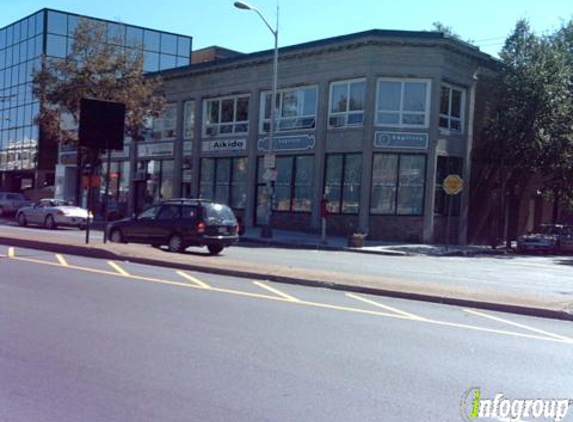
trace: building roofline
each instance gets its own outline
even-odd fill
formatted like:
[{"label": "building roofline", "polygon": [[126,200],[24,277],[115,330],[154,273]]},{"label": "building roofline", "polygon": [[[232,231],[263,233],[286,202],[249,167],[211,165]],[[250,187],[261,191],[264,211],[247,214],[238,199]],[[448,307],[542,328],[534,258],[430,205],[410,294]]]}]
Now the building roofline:
[{"label": "building roofline", "polygon": [[186,37],[191,39],[194,38],[190,35],[188,35],[147,27],[142,26],[124,22],[111,20],[87,15],[50,8],[42,8],[28,15],[5,26],[0,28],[0,30],[4,29],[12,25],[25,20],[41,12],[50,12],[48,11],[79,17],[87,18],[103,22],[124,25],[145,30],[150,30],[171,35],[180,36]]},{"label": "building roofline", "polygon": [[[360,32],[311,41],[279,48],[279,54],[298,52],[315,48],[326,47],[338,44],[350,42],[368,38],[391,39],[431,40],[440,41],[440,40],[451,43],[456,47],[477,58],[491,63],[493,67],[499,65],[499,60],[488,54],[483,52],[477,47],[466,42],[441,32],[429,31],[414,31],[374,29]],[[270,57],[274,54],[274,49],[269,49],[250,53],[246,53],[239,56],[208,62],[192,64],[191,65],[154,72],[147,74],[153,76],[163,76],[168,77],[177,75],[187,71],[198,71],[214,67],[249,61],[255,59]]]}]

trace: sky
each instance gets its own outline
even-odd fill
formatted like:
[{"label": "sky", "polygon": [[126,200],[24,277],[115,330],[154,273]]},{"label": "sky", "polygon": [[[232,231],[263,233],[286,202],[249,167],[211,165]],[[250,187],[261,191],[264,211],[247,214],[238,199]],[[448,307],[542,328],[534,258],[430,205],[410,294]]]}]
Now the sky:
[{"label": "sky", "polygon": [[[563,23],[573,18],[573,2],[569,0],[485,0],[478,1],[448,0],[410,0],[406,1],[364,0],[279,0],[279,46],[284,46],[374,29],[416,30],[431,30],[433,22],[440,22],[450,27],[465,40],[470,40],[484,52],[496,56],[518,19],[524,18],[528,19],[534,31],[540,34],[556,30]],[[252,11],[239,10],[233,6],[233,0],[115,0],[0,0],[0,28],[45,7],[192,36],[194,49],[216,45],[247,53],[273,48],[274,39],[262,20]],[[277,0],[249,0],[249,4],[258,8],[271,24],[275,25]]]}]

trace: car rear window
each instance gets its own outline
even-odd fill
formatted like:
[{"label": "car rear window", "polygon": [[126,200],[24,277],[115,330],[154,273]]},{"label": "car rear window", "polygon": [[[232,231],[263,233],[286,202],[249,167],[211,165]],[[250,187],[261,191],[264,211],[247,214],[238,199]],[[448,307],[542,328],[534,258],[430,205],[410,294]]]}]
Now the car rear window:
[{"label": "car rear window", "polygon": [[213,224],[236,224],[236,220],[233,212],[228,206],[220,204],[204,204],[205,214],[205,222]]}]

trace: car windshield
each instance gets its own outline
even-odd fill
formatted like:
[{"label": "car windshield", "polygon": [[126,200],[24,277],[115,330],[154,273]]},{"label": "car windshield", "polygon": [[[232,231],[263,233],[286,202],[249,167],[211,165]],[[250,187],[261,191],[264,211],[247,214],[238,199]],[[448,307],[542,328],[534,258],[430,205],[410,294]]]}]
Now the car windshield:
[{"label": "car windshield", "polygon": [[53,206],[72,206],[74,205],[73,202],[59,199],[51,199],[50,201],[50,205]]},{"label": "car windshield", "polygon": [[220,204],[205,204],[204,208],[205,210],[205,219],[207,223],[228,224],[236,224],[236,219],[232,210],[228,206]]}]

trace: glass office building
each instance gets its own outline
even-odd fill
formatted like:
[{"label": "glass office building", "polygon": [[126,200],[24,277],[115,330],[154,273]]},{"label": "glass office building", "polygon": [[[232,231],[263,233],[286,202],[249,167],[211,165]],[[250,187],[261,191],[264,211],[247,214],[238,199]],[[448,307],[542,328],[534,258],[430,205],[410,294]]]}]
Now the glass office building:
[{"label": "glass office building", "polygon": [[40,108],[40,104],[32,93],[32,73],[41,66],[43,56],[54,58],[65,58],[72,46],[74,31],[81,17],[105,23],[109,41],[120,42],[125,48],[143,48],[144,58],[144,71],[151,72],[189,65],[191,59],[192,37],[149,29],[117,22],[107,21],[49,9],[43,9],[38,12],[0,29],[0,190],[20,191],[38,185],[53,185],[57,151],[53,148],[43,148],[42,135],[34,120]]}]

